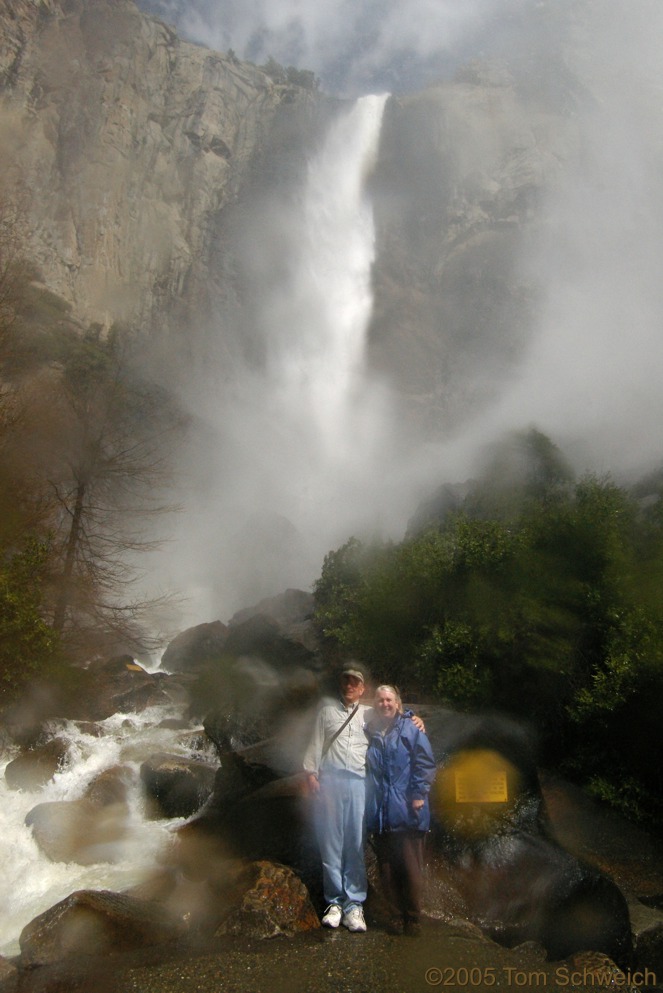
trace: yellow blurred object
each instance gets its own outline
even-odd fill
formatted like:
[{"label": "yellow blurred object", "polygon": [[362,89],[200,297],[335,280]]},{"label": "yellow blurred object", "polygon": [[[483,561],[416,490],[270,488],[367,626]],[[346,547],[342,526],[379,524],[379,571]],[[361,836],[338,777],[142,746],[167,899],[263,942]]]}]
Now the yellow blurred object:
[{"label": "yellow blurred object", "polygon": [[458,751],[438,775],[432,798],[432,804],[436,815],[445,826],[456,833],[474,836],[483,836],[494,832],[496,822],[510,812],[520,793],[521,777],[516,767],[498,752],[487,749]]}]

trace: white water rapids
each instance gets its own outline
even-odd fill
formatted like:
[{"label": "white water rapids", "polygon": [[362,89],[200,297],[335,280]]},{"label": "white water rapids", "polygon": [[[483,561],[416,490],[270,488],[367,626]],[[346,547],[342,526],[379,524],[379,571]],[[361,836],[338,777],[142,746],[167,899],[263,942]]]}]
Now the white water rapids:
[{"label": "white water rapids", "polygon": [[[182,732],[158,727],[163,718],[177,716],[172,708],[153,707],[139,714],[118,714],[95,725],[95,735],[71,722],[53,724],[53,733],[67,738],[69,743],[67,759],[62,769],[40,790],[13,790],[8,787],[4,773],[8,763],[18,752],[18,748],[5,752],[0,759],[0,875],[4,889],[0,912],[0,955],[18,954],[18,938],[23,927],[36,916],[78,889],[121,891],[143,880],[155,866],[173,838],[172,829],[183,822],[179,819],[152,820],[146,819],[146,807],[139,774],[140,764],[151,755],[161,752],[193,757]],[[80,799],[88,786],[102,771],[120,766],[128,786],[128,819],[124,836],[113,844],[112,860],[84,866],[73,862],[53,862],[42,853],[34,840],[31,828],[25,825],[25,816],[39,803]]]}]

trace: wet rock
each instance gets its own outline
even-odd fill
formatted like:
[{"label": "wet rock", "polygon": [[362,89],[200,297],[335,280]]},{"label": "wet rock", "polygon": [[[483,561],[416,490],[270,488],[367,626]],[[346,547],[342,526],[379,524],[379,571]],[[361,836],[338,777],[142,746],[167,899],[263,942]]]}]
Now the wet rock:
[{"label": "wet rock", "polygon": [[171,641],[164,652],[161,662],[162,668],[172,673],[190,673],[197,672],[211,663],[218,662],[223,653],[229,629],[219,620],[213,622],[200,624],[182,632]]},{"label": "wet rock", "polygon": [[637,934],[635,941],[635,961],[638,969],[648,969],[659,977],[663,977],[663,921],[659,921]]},{"label": "wet rock", "polygon": [[229,627],[231,628],[243,623],[256,615],[261,615],[271,619],[284,628],[310,620],[313,614],[315,603],[312,593],[296,589],[288,589],[284,593],[264,599],[254,606],[237,611],[230,620]]},{"label": "wet rock", "polygon": [[123,804],[127,802],[129,772],[125,767],[117,766],[105,770],[91,781],[85,791],[84,798],[96,807],[105,807],[115,804]]},{"label": "wet rock", "polygon": [[[220,758],[227,753],[245,749],[271,737],[274,729],[271,712],[257,706],[253,712],[247,702],[256,698],[254,694],[248,693],[244,698],[245,703],[238,707],[231,705],[223,709],[205,710],[203,725],[206,734],[213,743]],[[275,683],[268,692],[273,699],[280,699],[280,689]]]},{"label": "wet rock", "polygon": [[633,936],[636,941],[641,933],[657,925],[663,926],[663,910],[650,906],[638,899],[631,899],[629,902],[629,912]]},{"label": "wet rock", "polygon": [[68,744],[63,738],[57,737],[44,743],[36,745],[8,763],[5,772],[5,778],[9,787],[13,789],[37,790],[47,783],[63,765],[66,759]]},{"label": "wet rock", "polygon": [[638,993],[637,989],[627,983],[628,973],[623,970],[607,955],[592,951],[580,951],[570,957],[558,971],[563,980],[572,976],[578,976],[583,986],[590,989],[597,987],[621,988],[630,993]]},{"label": "wet rock", "polygon": [[488,942],[489,940],[481,929],[476,925],[462,917],[451,917],[447,923],[448,928],[456,934],[469,939],[484,942]]},{"label": "wet rock", "polygon": [[14,981],[16,981],[18,977],[18,970],[15,965],[2,956],[0,956],[0,984],[3,984],[2,989],[8,993],[10,990],[14,988]]},{"label": "wet rock", "polygon": [[225,860],[206,859],[205,870],[193,876],[188,875],[175,865],[165,866],[151,873],[147,879],[125,892],[132,897],[159,903],[173,920],[187,933],[211,936],[228,912],[228,893],[245,867],[241,865],[231,873],[232,863]]},{"label": "wet rock", "polygon": [[198,811],[212,794],[217,768],[176,755],[156,754],[141,765],[140,774],[147,794],[155,803],[157,808],[154,817],[187,817]]},{"label": "wet rock", "polygon": [[537,961],[542,962],[546,961],[547,957],[546,949],[538,941],[528,940],[514,947],[513,951],[527,957],[530,961]]},{"label": "wet rock", "polygon": [[273,618],[263,614],[254,614],[245,620],[230,627],[225,647],[228,654],[236,658],[241,656],[256,657],[278,668],[299,664],[306,665],[314,662],[314,652],[304,644],[301,639],[294,637],[293,629],[286,630]]},{"label": "wet rock", "polygon": [[[203,715],[203,726],[208,736],[214,743],[220,756],[229,751],[237,751],[278,736],[285,747],[282,751],[291,753],[290,769],[295,759],[298,768],[309,736],[312,719],[319,697],[319,683],[314,671],[298,663],[278,669],[259,658],[243,656],[224,668],[224,672],[216,674],[212,692],[208,683],[197,690],[199,712]],[[210,698],[221,701],[220,705],[210,708]]]},{"label": "wet rock", "polygon": [[320,926],[306,887],[293,869],[268,858],[252,859],[240,857],[215,826],[203,817],[190,821],[176,831],[176,843],[168,853],[168,878],[155,877],[130,892],[137,895],[160,899],[171,914],[183,923],[190,932],[268,937],[281,933],[290,933]]},{"label": "wet rock", "polygon": [[189,705],[191,690],[197,679],[197,675],[193,673],[182,673],[174,675],[168,675],[164,673],[155,673],[161,679],[160,686],[161,690],[166,698],[175,705],[179,706],[184,710]]},{"label": "wet rock", "polygon": [[134,684],[125,689],[113,693],[109,700],[109,706],[112,714],[119,712],[134,712],[139,713],[150,707],[170,703],[169,699],[165,693],[163,687],[150,677],[150,681],[139,685]]},{"label": "wet rock", "polygon": [[[180,745],[193,752],[212,751],[212,742],[202,727],[193,729],[193,731],[188,724],[187,727],[180,730],[183,732],[177,735],[177,740]],[[162,722],[159,727],[165,726]]]},{"label": "wet rock", "polygon": [[171,866],[164,866],[152,870],[142,881],[122,892],[135,899],[163,904],[169,897],[176,886],[177,878],[177,870]]},{"label": "wet rock", "polygon": [[76,725],[81,732],[96,738],[104,737],[106,733],[105,729],[101,725],[96,722],[88,721],[75,721]]},{"label": "wet rock", "polygon": [[267,938],[315,929],[320,926],[318,917],[313,907],[305,886],[292,870],[285,866],[266,861],[258,861],[248,867],[239,884],[244,891],[242,897],[217,930],[216,934],[239,935],[255,938]]},{"label": "wet rock", "polygon": [[159,722],[158,727],[173,730],[183,730],[189,727],[190,722],[185,719],[171,718],[167,718]]},{"label": "wet rock", "polygon": [[57,962],[71,955],[94,954],[131,950],[175,940],[180,932],[177,925],[159,905],[114,892],[81,890],[75,892],[31,921],[20,934],[21,964],[32,967]]},{"label": "wet rock", "polygon": [[448,860],[445,867],[467,907],[466,916],[480,926],[484,932],[500,943],[512,947],[527,941],[535,941],[543,945],[551,959],[562,959],[577,951],[591,949],[608,955],[624,968],[630,965],[632,958],[632,943],[628,908],[625,898],[613,881],[587,864],[580,861],[541,834],[512,830],[506,833],[469,842]]},{"label": "wet rock", "polygon": [[125,803],[111,803],[101,807],[87,799],[72,801],[57,801],[38,804],[26,815],[25,822],[31,828],[36,842],[45,855],[54,862],[74,862],[84,866],[100,862],[118,862],[122,857],[122,840],[126,837],[129,810]]}]

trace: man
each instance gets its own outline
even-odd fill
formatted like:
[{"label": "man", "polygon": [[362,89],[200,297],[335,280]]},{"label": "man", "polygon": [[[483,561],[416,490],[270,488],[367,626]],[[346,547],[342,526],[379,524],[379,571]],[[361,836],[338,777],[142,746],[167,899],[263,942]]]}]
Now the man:
[{"label": "man", "polygon": [[[357,668],[346,668],[340,675],[340,700],[321,706],[303,764],[308,776],[309,789],[315,796],[315,827],[322,862],[324,895],[327,907],[321,923],[325,926],[335,928],[342,924],[351,932],[366,932],[363,908],[367,890],[366,870],[364,860],[365,761],[368,742],[365,729],[372,708],[360,702],[366,688],[364,674]],[[412,719],[423,729],[423,723],[417,718]]]}]

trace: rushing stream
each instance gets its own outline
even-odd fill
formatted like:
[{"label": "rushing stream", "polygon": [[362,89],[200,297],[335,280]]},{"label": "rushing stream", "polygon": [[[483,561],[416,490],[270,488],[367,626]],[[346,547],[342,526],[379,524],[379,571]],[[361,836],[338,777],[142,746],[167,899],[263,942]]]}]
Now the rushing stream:
[{"label": "rushing stream", "polygon": [[[71,722],[53,724],[53,733],[68,738],[68,757],[62,769],[39,791],[13,790],[7,786],[4,771],[15,752],[5,752],[0,760],[0,872],[4,889],[0,922],[0,955],[17,954],[20,931],[32,918],[79,888],[122,890],[142,881],[170,844],[173,829],[182,821],[177,819],[157,820],[148,819],[145,798],[141,789],[140,766],[150,755],[160,752],[190,757],[193,753],[184,732],[157,726],[166,718],[180,716],[171,708],[154,707],[139,714],[117,714],[94,725],[95,735]],[[25,816],[39,803],[80,799],[91,782],[103,772],[120,766],[127,786],[128,817],[123,837],[115,842],[107,856],[113,860],[84,865],[52,861],[41,852],[33,837],[31,828],[25,825]],[[200,761],[200,751],[194,754]]]}]

